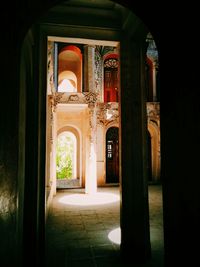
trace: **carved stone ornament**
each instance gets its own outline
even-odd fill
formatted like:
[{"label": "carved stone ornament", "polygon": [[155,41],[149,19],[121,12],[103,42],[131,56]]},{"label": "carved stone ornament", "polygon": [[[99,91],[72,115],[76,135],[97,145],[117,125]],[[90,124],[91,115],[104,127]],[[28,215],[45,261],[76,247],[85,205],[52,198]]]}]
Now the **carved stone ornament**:
[{"label": "carved stone ornament", "polygon": [[77,95],[70,95],[68,101],[71,102],[79,102],[79,96]]},{"label": "carved stone ornament", "polygon": [[160,126],[160,103],[158,102],[148,102],[147,105],[147,113],[148,123],[150,123],[159,128]]},{"label": "carved stone ornament", "polygon": [[119,123],[119,118],[118,103],[97,103],[97,108],[96,112],[97,118],[97,124],[101,125],[101,126],[105,125],[106,126],[111,123]]},{"label": "carved stone ornament", "polygon": [[85,96],[85,100],[88,105],[90,108],[94,107],[97,100],[97,94],[92,92],[88,92],[90,93],[86,93]]},{"label": "carved stone ornament", "polygon": [[57,104],[59,103],[64,93],[55,93],[50,96],[51,105],[53,112],[55,112]]}]

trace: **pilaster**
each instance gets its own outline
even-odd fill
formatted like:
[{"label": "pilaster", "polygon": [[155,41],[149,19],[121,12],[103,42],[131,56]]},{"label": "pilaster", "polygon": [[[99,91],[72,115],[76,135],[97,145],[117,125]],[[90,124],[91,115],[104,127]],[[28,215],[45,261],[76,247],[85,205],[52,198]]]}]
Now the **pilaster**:
[{"label": "pilaster", "polygon": [[89,115],[89,119],[88,140],[88,146],[89,152],[87,165],[87,169],[85,185],[85,192],[88,194],[93,194],[97,192],[97,172],[96,151],[96,145],[97,125],[96,104],[97,97],[95,93],[89,93],[85,98],[87,103],[88,103]]},{"label": "pilaster", "polygon": [[84,48],[84,91],[87,92],[94,92],[95,88],[95,68],[94,70],[95,64],[95,46],[89,45],[85,45]]}]

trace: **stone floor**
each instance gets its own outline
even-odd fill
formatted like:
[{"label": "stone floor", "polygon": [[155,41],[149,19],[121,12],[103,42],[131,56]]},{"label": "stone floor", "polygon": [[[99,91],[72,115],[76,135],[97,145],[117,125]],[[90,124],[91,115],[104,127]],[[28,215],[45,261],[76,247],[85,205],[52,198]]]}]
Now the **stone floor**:
[{"label": "stone floor", "polygon": [[111,203],[104,204],[100,204],[99,201],[107,199],[107,194],[111,194],[112,200],[119,199],[119,187],[106,187],[98,188],[98,193],[104,194],[103,197],[93,199],[93,204],[89,203],[89,199],[82,189],[73,189],[59,190],[53,200],[47,220],[46,229],[46,266],[51,267],[109,267],[107,266],[122,267],[128,266],[137,267],[163,267],[163,232],[162,209],[162,198],[161,187],[158,185],[149,185],[150,226],[152,254],[152,259],[145,264],[131,264],[125,263],[120,260],[120,246],[108,238],[108,234],[114,229],[119,227],[119,200]]}]

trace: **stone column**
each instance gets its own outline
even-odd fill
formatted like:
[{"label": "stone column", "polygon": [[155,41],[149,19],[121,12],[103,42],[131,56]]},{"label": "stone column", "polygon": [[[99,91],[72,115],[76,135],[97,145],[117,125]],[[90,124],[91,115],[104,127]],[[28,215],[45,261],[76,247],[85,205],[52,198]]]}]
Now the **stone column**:
[{"label": "stone column", "polygon": [[86,103],[88,103],[89,113],[89,123],[88,142],[88,153],[89,153],[88,157],[85,185],[85,192],[88,194],[93,194],[97,192],[97,172],[96,153],[96,130],[97,126],[96,121],[96,103],[97,97],[95,93],[89,93],[85,96],[86,100]]},{"label": "stone column", "polygon": [[50,157],[49,176],[49,184],[51,192],[51,197],[56,194],[56,150],[57,132],[57,120],[56,107],[57,103],[55,102],[55,98],[53,95],[51,98],[51,106],[50,125]]},{"label": "stone column", "polygon": [[102,56],[100,54],[98,50],[99,49],[95,49],[95,61],[94,76],[95,74],[94,81],[94,86],[95,84],[94,93],[95,91],[98,95],[98,101],[103,102],[104,96],[103,76],[104,69]]},{"label": "stone column", "polygon": [[156,77],[157,73],[157,69],[156,71],[157,64],[154,60],[153,62],[153,66],[152,73],[153,71],[152,75],[153,89],[153,101],[156,102],[157,100],[157,87],[156,89],[157,85]]},{"label": "stone column", "polygon": [[145,68],[145,57],[146,51],[142,41],[135,41],[125,36],[121,42],[121,128],[121,148],[121,193],[122,191],[121,199],[122,203],[121,207],[121,252],[124,259],[133,262],[141,262],[147,260],[150,256],[150,236],[149,223],[148,200],[147,165],[147,117],[146,112],[144,76]]},{"label": "stone column", "polygon": [[86,104],[87,103],[88,103],[89,113],[89,117],[88,148],[88,153],[89,153],[87,165],[85,184],[85,192],[89,194],[91,194],[96,193],[97,189],[97,182],[96,149],[96,105],[95,103],[97,99],[97,97],[95,93],[95,46],[87,45],[84,48],[85,70],[84,80],[85,78],[84,87],[84,91],[90,92],[85,95]]},{"label": "stone column", "polygon": [[50,178],[52,185],[52,194],[55,195],[56,193],[56,183],[57,179],[56,174],[56,152],[57,134],[57,119],[56,106],[54,106],[52,117],[52,143],[51,160],[51,167]]},{"label": "stone column", "polygon": [[84,91],[87,92],[94,92],[95,88],[95,46],[87,45],[85,45],[84,48]]}]

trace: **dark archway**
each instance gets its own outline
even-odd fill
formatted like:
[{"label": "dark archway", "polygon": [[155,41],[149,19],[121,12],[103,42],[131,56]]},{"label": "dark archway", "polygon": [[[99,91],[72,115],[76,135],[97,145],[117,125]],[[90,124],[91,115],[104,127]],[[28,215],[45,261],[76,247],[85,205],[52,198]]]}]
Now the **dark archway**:
[{"label": "dark archway", "polygon": [[[106,26],[98,23],[103,21],[98,19],[93,20],[94,13],[91,13],[88,17],[92,27],[83,27],[85,22],[85,12],[78,22],[81,26],[73,26],[65,21],[66,17],[62,18],[59,13],[59,20],[57,24],[55,23],[53,28],[50,24],[47,25],[43,22],[51,22],[51,13],[43,20],[39,26],[39,32],[33,39],[35,38],[40,57],[35,60],[38,67],[38,77],[39,88],[37,94],[33,100],[39,104],[38,111],[39,116],[35,119],[39,134],[38,146],[40,158],[40,162],[38,162],[40,169],[38,180],[38,191],[35,195],[39,195],[38,208],[38,222],[43,221],[37,226],[41,228],[37,231],[38,241],[43,237],[40,233],[44,233],[43,229],[45,224],[44,220],[44,198],[45,194],[44,189],[44,182],[43,178],[45,173],[44,155],[45,147],[40,144],[44,144],[45,128],[43,123],[45,120],[45,96],[44,88],[46,84],[46,79],[45,75],[46,71],[45,64],[47,60],[45,57],[47,36],[55,35],[74,37],[75,35],[82,39],[83,35],[85,38],[114,41],[119,40],[122,46],[121,52],[122,64],[121,70],[124,78],[121,82],[123,90],[126,94],[120,92],[122,125],[120,135],[120,143],[129,145],[120,147],[121,162],[120,166],[121,170],[120,174],[123,178],[123,183],[120,185],[122,190],[122,203],[126,203],[126,209],[121,206],[122,239],[121,248],[123,256],[131,259],[132,255],[129,255],[129,248],[131,244],[139,261],[148,259],[150,255],[149,224],[148,223],[148,201],[146,192],[147,188],[145,176],[146,169],[141,162],[143,162],[146,151],[146,132],[144,102],[144,83],[141,79],[144,75],[145,38],[147,31],[146,27],[134,14],[130,14],[129,23],[123,29],[124,36],[121,35],[122,28],[118,23],[118,18],[112,22],[109,17],[108,22]],[[36,241],[33,253],[37,254],[39,260],[42,253],[43,245]],[[129,27],[133,22],[138,21],[138,26],[131,32]],[[118,173],[118,182],[119,180],[119,162],[115,166],[115,173]],[[136,104],[133,107],[132,102],[133,98]],[[105,35],[105,27],[107,27],[107,35]],[[114,147],[118,149],[117,141]],[[65,7],[67,12],[71,8]],[[36,246],[40,244],[41,250]],[[134,195],[134,202],[131,196]],[[77,22],[77,17],[73,20]],[[110,27],[115,24],[115,28]],[[126,220],[127,216],[129,216],[129,220]]]}]

